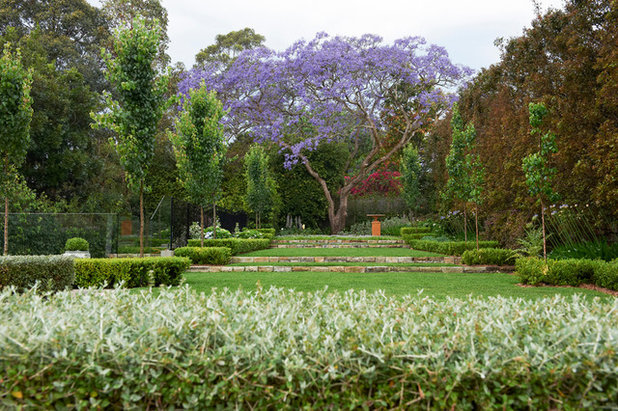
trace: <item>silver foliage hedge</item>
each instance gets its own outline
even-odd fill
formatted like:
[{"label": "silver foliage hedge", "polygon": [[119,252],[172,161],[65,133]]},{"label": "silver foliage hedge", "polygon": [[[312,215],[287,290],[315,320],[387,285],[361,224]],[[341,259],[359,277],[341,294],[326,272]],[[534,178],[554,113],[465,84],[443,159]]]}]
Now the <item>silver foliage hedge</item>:
[{"label": "silver foliage hedge", "polygon": [[419,295],[397,298],[351,291],[342,294],[326,292],[301,293],[275,288],[253,292],[220,290],[209,295],[199,294],[185,286],[175,290],[161,289],[160,295],[119,289],[64,292],[46,296],[30,292],[19,294],[4,289],[0,294],[0,406],[33,405],[40,407],[102,407],[145,408],[182,407],[296,407],[307,403],[317,408],[331,404],[377,408],[405,407],[462,408],[513,407],[552,408],[617,406],[618,384],[618,300],[557,297],[533,300],[502,298],[478,298],[437,300]]}]

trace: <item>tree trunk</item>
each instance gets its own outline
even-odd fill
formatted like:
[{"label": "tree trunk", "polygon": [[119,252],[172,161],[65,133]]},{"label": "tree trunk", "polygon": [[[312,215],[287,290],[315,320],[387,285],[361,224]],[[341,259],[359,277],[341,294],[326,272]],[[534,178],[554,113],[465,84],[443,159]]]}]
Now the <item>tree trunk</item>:
[{"label": "tree trunk", "polygon": [[476,244],[477,252],[479,249],[479,239],[478,220],[478,204],[476,204],[475,217],[475,221],[476,239]]},{"label": "tree trunk", "polygon": [[216,233],[217,227],[216,221],[217,223],[216,216],[216,203],[213,202],[213,239],[216,239],[217,237]]},{"label": "tree trunk", "polygon": [[5,202],[4,223],[4,240],[3,255],[8,255],[8,222],[9,204],[9,200],[7,195],[5,198]]},{"label": "tree trunk", "polygon": [[140,184],[140,257],[144,258],[144,216],[143,195],[143,180]]},{"label": "tree trunk", "polygon": [[201,222],[201,236],[200,234],[201,242],[201,247],[204,247],[204,211],[203,206],[200,206]]},{"label": "tree trunk", "polygon": [[464,204],[464,235],[465,241],[467,244],[467,208],[465,202]]},{"label": "tree trunk", "polygon": [[545,263],[547,263],[547,257],[546,236],[546,231],[544,213],[544,206],[542,198],[541,201],[541,210],[542,224],[543,244],[543,254]]},{"label": "tree trunk", "polygon": [[331,197],[329,200],[329,208],[328,213],[331,231],[331,234],[337,234],[346,228],[345,227],[347,216],[348,194],[341,194],[338,207],[335,213],[335,206],[334,202]]}]

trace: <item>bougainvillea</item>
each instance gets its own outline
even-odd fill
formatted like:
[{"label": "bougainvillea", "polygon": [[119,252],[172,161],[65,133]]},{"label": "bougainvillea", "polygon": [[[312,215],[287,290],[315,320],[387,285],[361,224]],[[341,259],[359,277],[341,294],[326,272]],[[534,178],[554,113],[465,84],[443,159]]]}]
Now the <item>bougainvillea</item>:
[{"label": "bougainvillea", "polygon": [[[403,38],[387,46],[379,36],[365,35],[358,37],[330,37],[323,32],[310,41],[299,41],[280,53],[263,48],[244,51],[225,71],[209,66],[192,70],[179,85],[180,91],[185,95],[204,80],[209,88],[217,91],[229,113],[225,120],[229,133],[250,132],[257,141],[273,141],[285,150],[287,167],[299,161],[305,166],[309,174],[320,183],[328,203],[331,231],[338,232],[344,227],[347,210],[347,200],[353,187],[366,178],[408,143],[417,132],[432,122],[442,110],[450,106],[455,97],[443,88],[452,89],[471,74],[472,70],[452,64],[444,48],[428,44],[420,37]],[[306,155],[307,151],[314,150],[321,142],[344,141],[350,144],[349,157],[346,164],[346,174],[355,176],[339,187],[328,187],[327,183],[311,165]],[[396,115],[399,138],[385,150],[389,128],[384,120]]]},{"label": "bougainvillea", "polygon": [[[399,179],[401,175],[399,171],[389,171],[385,170],[372,173],[367,178],[363,180],[356,186],[351,189],[351,194],[359,197],[371,195],[394,196],[399,195],[401,192],[402,185]],[[348,180],[353,177],[346,176],[345,179]]]}]

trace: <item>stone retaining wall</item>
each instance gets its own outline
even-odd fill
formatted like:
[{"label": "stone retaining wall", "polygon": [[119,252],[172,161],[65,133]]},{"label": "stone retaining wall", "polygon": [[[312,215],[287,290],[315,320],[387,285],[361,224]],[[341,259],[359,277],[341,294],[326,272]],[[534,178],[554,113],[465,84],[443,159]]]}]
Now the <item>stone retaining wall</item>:
[{"label": "stone retaining wall", "polygon": [[284,262],[289,263],[339,263],[343,262],[348,263],[433,263],[456,264],[461,264],[461,257],[390,257],[379,256],[375,257],[364,256],[360,257],[342,256],[310,257],[255,257],[235,256],[231,258],[230,263],[280,263]]},{"label": "stone retaining wall", "polygon": [[499,272],[510,273],[514,271],[514,267],[482,266],[445,266],[441,267],[429,266],[409,266],[405,267],[399,266],[199,266],[195,265],[190,268],[190,272],[214,273],[219,272],[321,272],[360,273],[412,272],[429,272],[433,273],[437,272],[450,273],[494,273]]}]

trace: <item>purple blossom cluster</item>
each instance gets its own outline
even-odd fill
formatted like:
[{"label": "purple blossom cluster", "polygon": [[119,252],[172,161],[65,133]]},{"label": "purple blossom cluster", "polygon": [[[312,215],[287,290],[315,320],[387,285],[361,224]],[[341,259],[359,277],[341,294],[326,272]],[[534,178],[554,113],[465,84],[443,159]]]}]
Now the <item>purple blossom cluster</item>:
[{"label": "purple blossom cluster", "polygon": [[364,35],[360,37],[330,37],[325,33],[319,33],[312,41],[299,40],[281,53],[263,47],[244,51],[227,67],[215,65],[192,69],[179,84],[180,93],[187,97],[189,89],[197,88],[203,80],[209,90],[216,90],[228,113],[223,120],[229,134],[249,133],[258,141],[272,141],[287,149],[286,167],[294,164],[303,150],[313,150],[321,141],[335,141],[355,139],[364,133],[371,135],[375,145],[386,131],[384,119],[391,115],[405,116],[411,132],[415,131],[436,116],[436,107],[448,108],[454,101],[456,96],[448,92],[471,76],[473,70],[451,63],[445,48],[427,44],[422,37],[409,37],[397,40],[392,45],[384,44],[380,36]]}]

